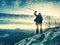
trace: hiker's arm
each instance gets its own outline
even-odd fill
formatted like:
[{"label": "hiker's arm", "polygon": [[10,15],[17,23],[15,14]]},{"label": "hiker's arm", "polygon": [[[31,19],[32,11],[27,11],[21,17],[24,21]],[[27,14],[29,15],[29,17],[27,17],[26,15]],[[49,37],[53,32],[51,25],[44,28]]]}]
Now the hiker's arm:
[{"label": "hiker's arm", "polygon": [[36,15],[37,11],[36,10],[34,13],[35,16],[38,16]]}]

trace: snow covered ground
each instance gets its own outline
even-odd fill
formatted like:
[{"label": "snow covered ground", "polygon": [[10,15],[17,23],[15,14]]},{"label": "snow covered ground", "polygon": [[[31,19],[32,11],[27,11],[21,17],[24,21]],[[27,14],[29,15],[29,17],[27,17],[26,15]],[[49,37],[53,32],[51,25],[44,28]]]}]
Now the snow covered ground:
[{"label": "snow covered ground", "polygon": [[[53,29],[52,27],[52,29],[48,29],[47,31],[42,34],[37,34],[33,36],[32,37],[26,38],[14,44],[15,45],[60,45],[60,28]],[[57,31],[54,31],[55,30]]]}]

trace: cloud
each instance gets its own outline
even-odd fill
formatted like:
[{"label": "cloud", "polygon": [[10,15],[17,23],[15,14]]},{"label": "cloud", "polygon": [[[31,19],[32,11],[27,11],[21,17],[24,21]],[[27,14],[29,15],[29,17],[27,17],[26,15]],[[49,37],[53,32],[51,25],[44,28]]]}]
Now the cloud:
[{"label": "cloud", "polygon": [[37,3],[37,4],[43,2],[41,3],[50,2],[56,2],[54,3],[60,2],[60,0],[0,0],[0,7],[4,6],[3,9],[5,7],[10,8],[8,7],[12,8],[10,7],[15,8],[20,8],[24,7],[28,5],[31,5]]},{"label": "cloud", "polygon": [[[6,13],[10,13],[21,14],[28,14],[32,15],[33,13],[33,11],[26,8],[30,8],[36,10],[40,12],[42,12],[42,14],[46,14],[46,15],[51,14],[52,16],[53,13],[56,14],[57,13],[58,15],[59,12],[57,11],[60,11],[59,8],[60,10],[60,1],[58,0],[2,0],[0,1],[1,3],[0,4],[2,8],[0,8],[0,12]],[[57,12],[55,13],[53,12],[56,11],[54,12]],[[3,3],[2,4],[2,2],[3,2]],[[2,7],[2,5],[3,5],[3,6]],[[47,13],[47,12],[48,12],[49,13]],[[50,12],[51,12],[51,13],[50,14]]]}]

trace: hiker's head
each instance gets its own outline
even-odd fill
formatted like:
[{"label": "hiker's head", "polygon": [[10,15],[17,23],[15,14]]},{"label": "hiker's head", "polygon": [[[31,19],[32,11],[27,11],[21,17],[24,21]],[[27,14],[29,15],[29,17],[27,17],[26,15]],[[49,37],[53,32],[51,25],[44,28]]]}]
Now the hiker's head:
[{"label": "hiker's head", "polygon": [[38,13],[38,15],[41,15],[41,13]]}]

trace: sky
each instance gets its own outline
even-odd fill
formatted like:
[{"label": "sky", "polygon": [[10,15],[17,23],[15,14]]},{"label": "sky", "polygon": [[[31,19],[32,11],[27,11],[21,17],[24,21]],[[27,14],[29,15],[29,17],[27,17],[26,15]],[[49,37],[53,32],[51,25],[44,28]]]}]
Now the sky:
[{"label": "sky", "polygon": [[[0,13],[13,13],[13,14],[30,14],[33,15],[33,13],[34,11],[33,10],[38,11],[38,12],[41,12],[43,15],[53,15],[54,14],[54,15],[59,15],[60,14],[59,12],[60,12],[60,0],[0,0]],[[33,10],[30,10],[30,9],[33,9]],[[29,9],[29,8],[31,8]]]},{"label": "sky", "polygon": [[[41,12],[42,15],[42,17],[43,15],[46,15],[46,16],[56,16],[57,18],[60,17],[60,0],[0,0],[0,13],[7,13],[7,14],[25,14],[25,15],[34,15],[34,11],[37,11],[38,13]],[[23,28],[23,29],[27,29],[28,26],[28,24],[19,24],[18,26],[17,24],[13,24],[13,27],[12,24],[0,25],[0,28],[2,28],[2,26],[3,26],[4,28],[7,28],[8,27],[8,28]],[[29,28],[28,29],[34,28],[34,25],[36,27],[35,24],[32,24],[32,27],[31,27],[31,24],[29,24]],[[27,22],[29,22],[30,19],[30,23],[33,23],[33,20],[28,18]],[[24,20],[25,18],[23,18],[23,21],[25,23],[26,22],[26,20]],[[22,20],[22,19],[18,19],[18,22],[19,20]],[[45,25],[44,27],[46,27]],[[10,27],[7,26],[10,26]],[[35,10],[33,11],[33,10]],[[34,17],[33,17],[34,18]],[[25,27],[25,28],[24,28]]]}]

